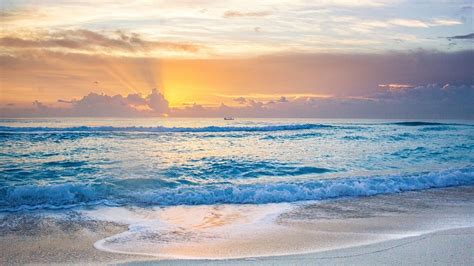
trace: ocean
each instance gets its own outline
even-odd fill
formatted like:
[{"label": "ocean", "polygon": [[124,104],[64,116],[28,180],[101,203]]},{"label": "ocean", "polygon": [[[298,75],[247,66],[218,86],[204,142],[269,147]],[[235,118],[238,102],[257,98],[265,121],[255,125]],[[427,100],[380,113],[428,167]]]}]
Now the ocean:
[{"label": "ocean", "polygon": [[386,121],[363,121],[359,122],[324,120],[241,119],[231,121],[216,119],[166,119],[16,119],[0,121],[0,211],[12,212],[27,209],[58,209],[96,205],[119,206],[154,206],[220,204],[224,203],[255,204],[312,200],[352,196],[361,196],[431,188],[474,184],[474,125],[465,123],[404,122]]},{"label": "ocean", "polygon": [[[198,216],[210,209],[221,210],[221,217],[245,213],[259,219],[269,213],[279,215],[291,206],[307,202],[324,202],[380,195],[397,195],[401,192],[422,191],[430,189],[474,185],[474,123],[467,121],[350,120],[282,119],[241,119],[229,120],[205,118],[38,118],[34,119],[0,119],[0,212],[3,217],[27,212],[44,213],[63,213],[80,210],[95,219],[124,220],[131,225],[125,241],[122,235],[114,241],[97,243],[96,247],[103,250],[130,253],[130,247],[116,247],[117,242],[144,241],[143,232],[150,234],[150,220],[155,228],[164,229],[159,217],[181,217],[180,226],[186,227],[184,212]],[[157,238],[148,237],[148,244],[156,244]],[[161,214],[151,219],[150,214],[158,210]],[[149,253],[153,248],[148,246],[147,251],[139,250],[139,254]],[[169,214],[171,210],[179,210],[179,216]],[[141,237],[130,236],[130,232],[139,232]],[[229,212],[225,206],[233,206]],[[143,226],[144,219],[149,223]]]}]

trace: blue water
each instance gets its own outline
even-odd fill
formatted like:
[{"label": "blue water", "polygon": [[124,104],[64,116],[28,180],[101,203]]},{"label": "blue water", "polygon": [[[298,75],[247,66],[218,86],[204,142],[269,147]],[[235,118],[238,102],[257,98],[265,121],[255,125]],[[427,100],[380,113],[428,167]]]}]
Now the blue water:
[{"label": "blue water", "polygon": [[464,121],[450,121],[446,122],[418,121],[274,119],[239,119],[232,121],[217,119],[90,119],[71,118],[67,119],[0,119],[0,212],[35,209],[62,209],[80,206],[106,205],[111,206],[159,206],[234,203],[239,204],[253,204],[302,201],[354,196],[362,196],[461,185],[474,185],[474,123]]}]

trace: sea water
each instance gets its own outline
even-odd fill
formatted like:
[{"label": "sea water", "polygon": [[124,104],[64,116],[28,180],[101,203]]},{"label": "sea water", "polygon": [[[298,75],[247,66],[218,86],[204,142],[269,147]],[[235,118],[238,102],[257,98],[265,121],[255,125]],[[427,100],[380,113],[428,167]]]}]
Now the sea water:
[{"label": "sea water", "polygon": [[474,123],[466,121],[344,120],[284,119],[238,119],[231,121],[220,119],[150,118],[130,119],[108,118],[95,119],[67,118],[39,119],[0,119],[0,212],[15,212],[25,210],[54,210],[88,206],[158,207],[162,206],[232,204],[257,204],[280,203],[393,193],[406,191],[474,184]]}]

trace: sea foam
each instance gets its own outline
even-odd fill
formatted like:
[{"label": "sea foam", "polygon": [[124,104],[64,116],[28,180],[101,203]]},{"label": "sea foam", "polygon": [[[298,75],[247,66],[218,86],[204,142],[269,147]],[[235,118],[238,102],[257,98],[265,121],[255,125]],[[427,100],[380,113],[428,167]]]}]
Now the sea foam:
[{"label": "sea foam", "polygon": [[122,205],[135,206],[164,206],[187,205],[230,204],[258,204],[330,199],[334,198],[364,196],[437,188],[466,185],[474,185],[474,167],[456,169],[410,175],[395,175],[372,177],[360,177],[325,179],[316,179],[304,181],[246,184],[228,184],[189,186],[182,186],[178,188],[159,188],[137,191],[131,190],[126,187],[117,187],[105,182],[100,184],[71,184],[73,183],[39,186],[28,185],[4,188],[0,193],[0,211],[13,211],[37,209],[57,209],[88,205],[105,205],[118,206]]}]

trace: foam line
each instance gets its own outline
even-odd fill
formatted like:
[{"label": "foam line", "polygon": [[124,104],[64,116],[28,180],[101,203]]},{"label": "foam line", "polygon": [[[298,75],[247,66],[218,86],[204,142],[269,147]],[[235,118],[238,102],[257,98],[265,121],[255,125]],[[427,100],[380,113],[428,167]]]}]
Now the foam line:
[{"label": "foam line", "polygon": [[118,188],[107,183],[97,184],[72,183],[41,186],[25,186],[9,187],[0,191],[0,211],[15,211],[27,209],[53,209],[68,208],[76,206],[104,204],[109,205],[158,206],[218,204],[230,203],[237,204],[258,204],[327,199],[345,197],[366,196],[445,187],[467,185],[474,185],[474,168],[465,168],[454,170],[449,170],[412,175],[397,175],[373,177],[358,177],[327,179],[314,179],[310,181],[245,184],[228,184],[197,186],[185,186],[178,188],[163,188],[144,190],[139,192],[125,187]]}]

